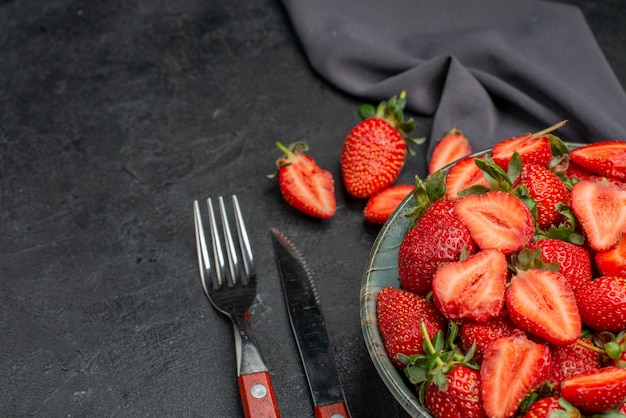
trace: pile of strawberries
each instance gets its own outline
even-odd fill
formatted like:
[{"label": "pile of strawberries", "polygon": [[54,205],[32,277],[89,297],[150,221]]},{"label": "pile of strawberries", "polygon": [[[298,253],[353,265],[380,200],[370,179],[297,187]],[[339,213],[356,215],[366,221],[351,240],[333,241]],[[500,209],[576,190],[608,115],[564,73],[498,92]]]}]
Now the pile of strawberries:
[{"label": "pile of strawberries", "polygon": [[[383,287],[377,298],[378,327],[388,355],[395,367],[404,371],[408,382],[415,386],[424,405],[434,417],[504,417],[623,416],[626,412],[626,199],[626,141],[605,141],[571,149],[551,132],[562,126],[563,122],[540,132],[510,138],[497,143],[490,152],[465,157],[445,172],[433,166],[426,180],[416,179],[415,206],[407,215],[415,219],[399,247],[398,262],[399,288]],[[437,154],[466,149],[466,140],[460,131],[451,131]]]}]

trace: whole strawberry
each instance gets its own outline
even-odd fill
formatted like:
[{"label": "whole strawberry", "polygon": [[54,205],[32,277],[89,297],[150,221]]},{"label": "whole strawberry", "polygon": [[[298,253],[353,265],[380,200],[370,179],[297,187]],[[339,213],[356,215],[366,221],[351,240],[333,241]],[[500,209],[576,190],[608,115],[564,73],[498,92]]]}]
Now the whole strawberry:
[{"label": "whole strawberry", "polygon": [[[554,418],[558,417],[563,418],[581,418],[582,416],[579,410],[565,400],[556,396],[551,396],[542,398],[533,403],[529,409],[525,413],[522,418]],[[553,415],[557,410],[557,413]]]},{"label": "whole strawberry", "polygon": [[564,346],[551,346],[550,348],[552,359],[552,366],[548,380],[555,388],[558,392],[562,381],[571,377],[584,373],[599,369],[602,365],[601,356],[596,350],[589,348],[594,343],[588,342],[589,346],[576,343]]},{"label": "whole strawberry", "polygon": [[344,141],[341,156],[341,166],[344,185],[350,195],[356,198],[367,198],[388,187],[395,181],[403,168],[408,150],[406,142],[419,143],[424,140],[411,139],[407,134],[415,128],[412,118],[405,122],[403,114],[407,96],[402,92],[399,98],[395,96],[388,101],[381,102],[376,109],[368,105],[361,106],[358,114],[363,120],[350,131]]},{"label": "whole strawberry", "polygon": [[580,287],[575,295],[582,322],[592,328],[598,331],[605,331],[618,332],[626,328],[626,277],[616,276],[602,276]]},{"label": "whole strawberry", "polygon": [[463,321],[459,327],[459,335],[463,349],[468,350],[475,343],[475,353],[473,358],[478,364],[482,363],[485,350],[493,341],[501,337],[510,336],[517,333],[523,333],[510,321],[507,311],[503,311],[502,315],[497,318],[486,321],[477,321],[467,320]]},{"label": "whole strawberry", "polygon": [[480,371],[460,365],[456,365],[452,370],[445,374],[446,380],[443,388],[430,381],[426,386],[425,395],[425,400],[426,406],[435,418],[458,418],[462,417],[473,418],[481,418],[487,416],[482,405]]},{"label": "whole strawberry", "polygon": [[401,361],[398,355],[410,356],[423,353],[423,335],[419,322],[424,322],[428,333],[431,337],[446,327],[445,320],[432,304],[422,297],[404,290],[391,287],[385,287],[378,293],[376,311],[379,330],[388,356],[394,365],[400,369],[404,368],[405,364]]},{"label": "whole strawberry", "polygon": [[591,282],[592,278],[592,271],[591,258],[586,248],[574,244],[570,242],[557,239],[549,238],[547,239],[541,239],[532,243],[529,247],[531,251],[537,248],[541,248],[541,259],[546,263],[556,263],[558,266],[558,270],[569,282],[574,293],[582,284]]}]

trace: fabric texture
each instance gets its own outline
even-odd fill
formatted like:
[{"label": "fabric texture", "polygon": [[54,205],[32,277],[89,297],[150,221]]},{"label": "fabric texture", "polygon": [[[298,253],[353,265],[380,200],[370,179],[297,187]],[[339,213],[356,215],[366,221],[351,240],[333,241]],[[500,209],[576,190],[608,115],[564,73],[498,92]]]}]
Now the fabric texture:
[{"label": "fabric texture", "polygon": [[397,95],[404,89],[407,93],[407,111],[432,118],[432,129],[429,135],[429,154],[437,140],[451,128],[462,129],[476,150],[492,146],[497,141],[526,132],[536,132],[567,118],[568,124],[555,133],[564,140],[575,142],[594,142],[610,139],[626,140],[626,95],[599,47],[580,10],[574,6],[538,0],[388,0],[384,2],[376,0],[282,0],[311,65],[323,78],[342,90],[372,103]]}]

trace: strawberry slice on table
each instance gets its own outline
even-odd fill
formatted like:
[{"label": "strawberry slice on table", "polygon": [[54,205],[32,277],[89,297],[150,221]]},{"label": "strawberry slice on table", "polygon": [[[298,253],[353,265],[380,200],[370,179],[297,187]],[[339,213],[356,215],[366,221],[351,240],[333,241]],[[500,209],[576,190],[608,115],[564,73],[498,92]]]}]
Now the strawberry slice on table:
[{"label": "strawberry slice on table", "polygon": [[276,161],[276,172],[268,177],[278,177],[279,187],[283,198],[294,208],[313,217],[325,219],[334,216],[336,209],[336,201],[334,193],[334,179],[330,172],[319,167],[313,158],[306,154],[308,147],[306,143],[300,142],[293,143],[286,147],[282,143],[276,142],[277,147],[285,154]]},{"label": "strawberry slice on table", "polygon": [[592,249],[599,251],[605,250],[615,245],[622,234],[626,232],[626,189],[623,189],[612,183],[603,181],[582,180],[573,186],[571,192],[571,207],[574,214],[580,223]]},{"label": "strawberry slice on table", "polygon": [[459,161],[450,168],[446,176],[445,182],[446,188],[446,197],[449,199],[457,199],[459,196],[459,192],[475,185],[480,185],[489,188],[489,181],[484,177],[483,172],[476,164],[473,157],[468,157]]},{"label": "strawberry slice on table", "polygon": [[407,291],[389,286],[384,288],[378,293],[376,311],[378,326],[386,352],[393,364],[401,370],[406,365],[399,359],[398,355],[410,356],[416,354],[424,353],[423,343],[424,339],[420,322],[424,322],[428,334],[432,339],[437,332],[446,329],[446,320],[436,309],[433,304],[422,297]]},{"label": "strawberry slice on table", "polygon": [[491,191],[480,195],[468,195],[460,198],[455,206],[455,214],[470,232],[472,238],[480,249],[495,248],[499,249],[506,254],[510,254],[519,250],[531,242],[535,230],[533,216],[527,206],[518,198],[511,193],[500,191]]},{"label": "strawberry slice on table", "polygon": [[392,213],[405,198],[415,189],[415,185],[405,184],[391,186],[372,196],[368,200],[364,209],[364,217],[367,222],[378,224],[384,224]]},{"label": "strawberry slice on table", "polygon": [[601,275],[614,275],[626,277],[626,234],[622,234],[622,235],[618,242],[612,247],[606,250],[596,252],[595,259],[596,265]]},{"label": "strawberry slice on table", "polygon": [[575,296],[582,322],[597,331],[604,331],[617,332],[626,329],[626,277],[618,276],[601,276],[588,283],[581,286],[577,291]]},{"label": "strawberry slice on table", "polygon": [[364,105],[359,108],[359,116],[363,120],[351,130],[344,140],[341,155],[341,167],[344,186],[350,195],[356,198],[367,198],[388,187],[395,182],[404,165],[408,151],[407,143],[420,144],[425,139],[414,139],[408,135],[414,128],[414,123],[412,119],[405,121],[403,113],[406,102],[406,95],[403,91],[399,97],[394,96],[388,101],[381,102],[376,109],[369,105]]},{"label": "strawberry slice on table", "polygon": [[583,146],[570,151],[570,157],[575,163],[592,172],[601,176],[613,177],[622,180],[626,180],[626,142],[614,140],[610,141],[599,142]]},{"label": "strawberry slice on table", "polygon": [[484,409],[489,417],[512,417],[518,409],[523,399],[545,381],[550,371],[551,361],[549,349],[546,345],[535,343],[522,334],[498,338],[486,350],[480,371],[483,403]]},{"label": "strawberry slice on table", "polygon": [[589,413],[602,413],[618,407],[626,400],[626,369],[611,366],[610,366],[564,380],[561,385],[561,393],[564,398],[577,408]]},{"label": "strawberry slice on table", "polygon": [[449,131],[438,141],[433,150],[429,165],[428,173],[431,174],[438,170],[463,157],[470,155],[473,151],[470,143],[461,130],[454,128]]},{"label": "strawberry slice on table", "polygon": [[520,270],[511,279],[505,294],[506,306],[509,312],[511,320],[516,326],[525,332],[539,337],[555,345],[567,345],[576,341],[582,331],[582,324],[575,295],[565,277],[557,272],[539,269]]},{"label": "strawberry slice on table", "polygon": [[504,303],[504,296],[508,270],[507,261],[503,252],[494,248],[481,251],[461,261],[448,263],[440,267],[434,275],[432,282],[433,297],[435,305],[447,319],[457,321],[464,319],[479,321],[486,321],[497,317],[501,314]]}]

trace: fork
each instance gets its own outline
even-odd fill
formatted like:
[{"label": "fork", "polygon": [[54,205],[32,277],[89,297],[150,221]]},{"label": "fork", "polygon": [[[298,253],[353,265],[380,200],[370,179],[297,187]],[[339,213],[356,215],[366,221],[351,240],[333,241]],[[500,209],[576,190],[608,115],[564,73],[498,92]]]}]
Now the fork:
[{"label": "fork", "polygon": [[[211,198],[207,199],[209,227],[214,266],[212,265],[207,246],[200,207],[197,200],[193,202],[196,241],[201,282],[208,299],[216,309],[231,319],[233,324],[236,348],[238,384],[244,412],[245,418],[267,418],[280,416],[269,372],[255,338],[248,317],[248,310],[256,298],[256,278],[255,267],[247,232],[237,197],[233,194],[232,202],[237,233],[237,249],[231,230],[223,197],[218,196],[219,216],[222,232],[218,231],[218,223]],[[226,260],[222,248],[223,243],[226,248]]]}]

